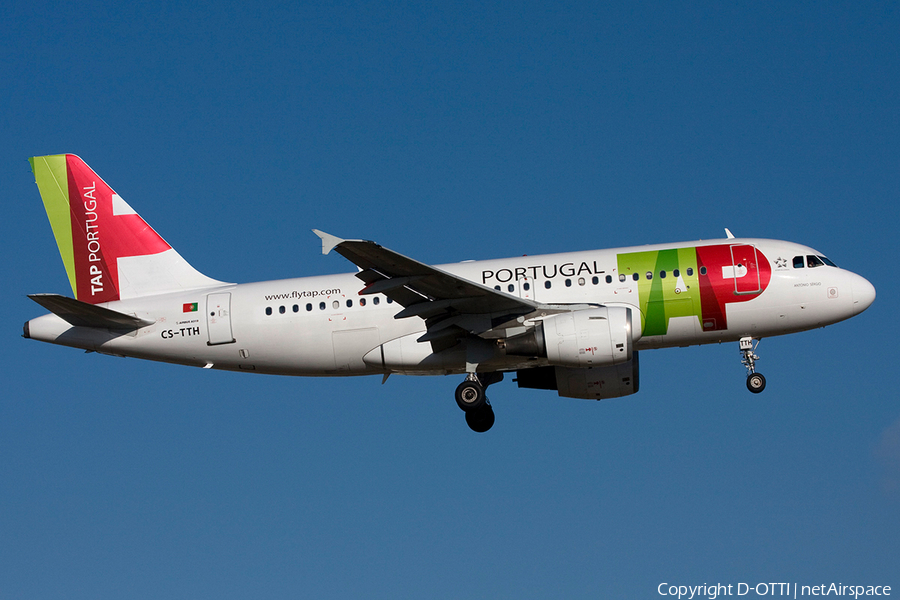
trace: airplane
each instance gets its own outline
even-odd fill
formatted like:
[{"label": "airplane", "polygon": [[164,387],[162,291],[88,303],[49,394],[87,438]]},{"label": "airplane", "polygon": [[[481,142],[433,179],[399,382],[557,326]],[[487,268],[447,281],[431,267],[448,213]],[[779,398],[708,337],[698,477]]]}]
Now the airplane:
[{"label": "airplane", "polygon": [[496,419],[485,389],[513,373],[519,388],[554,390],[562,397],[600,400],[626,396],[639,391],[639,350],[737,341],[750,392],[762,393],[767,381],[756,369],[760,339],[822,327],[856,316],[874,302],[876,290],[864,277],[840,268],[815,249],[785,241],[734,237],[727,228],[725,239],[486,260],[431,266],[366,240],[343,239],[315,229],[324,254],[335,251],[358,267],[355,273],[238,284],[214,280],[195,270],[78,156],[67,154],[29,158],[75,298],[57,294],[28,295],[50,313],[25,322],[23,337],[98,353],[231,371],[299,376],[343,376],[388,375],[464,375],[454,394],[470,428],[479,433],[489,430]]}]

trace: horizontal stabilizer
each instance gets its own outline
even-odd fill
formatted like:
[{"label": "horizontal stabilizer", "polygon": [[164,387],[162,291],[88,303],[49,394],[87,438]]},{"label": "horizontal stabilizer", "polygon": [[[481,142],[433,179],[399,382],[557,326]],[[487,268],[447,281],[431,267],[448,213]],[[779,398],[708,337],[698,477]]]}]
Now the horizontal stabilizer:
[{"label": "horizontal stabilizer", "polygon": [[80,327],[91,327],[124,330],[134,330],[155,323],[150,321],[60,295],[54,294],[33,294],[28,297],[72,325]]}]

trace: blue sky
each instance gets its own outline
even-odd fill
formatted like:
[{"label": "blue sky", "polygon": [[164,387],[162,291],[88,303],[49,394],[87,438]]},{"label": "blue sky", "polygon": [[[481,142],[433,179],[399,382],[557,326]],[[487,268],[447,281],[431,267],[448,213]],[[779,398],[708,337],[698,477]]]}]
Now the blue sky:
[{"label": "blue sky", "polygon": [[[900,12],[891,3],[446,3],[436,6],[402,3],[36,3],[0,7],[1,175],[6,212],[0,224],[7,265],[2,285],[7,311],[0,424],[0,594],[5,598],[436,598],[655,597],[658,584],[793,582],[900,586],[900,403],[896,392],[897,278],[883,252],[896,245],[900,180]],[[43,312],[26,293],[71,293],[26,158],[65,151],[80,155],[193,265],[211,277],[240,282],[354,270],[338,255],[321,256],[314,227],[348,238],[367,238],[428,263],[721,237],[726,226],[740,236],[785,239],[811,245],[874,283],[879,297],[866,313],[830,328],[763,341],[759,349],[769,388],[760,397],[748,394],[736,344],[643,352],[639,394],[596,403],[516,388],[509,380],[490,388],[498,424],[485,436],[470,432],[451,397],[458,378],[295,379],[222,373],[84,353],[20,339],[21,323]]]}]

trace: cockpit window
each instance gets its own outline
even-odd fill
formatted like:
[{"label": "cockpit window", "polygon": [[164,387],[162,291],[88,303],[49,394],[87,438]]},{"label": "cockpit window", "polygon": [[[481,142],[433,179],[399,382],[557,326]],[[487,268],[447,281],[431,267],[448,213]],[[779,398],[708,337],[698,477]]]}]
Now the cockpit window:
[{"label": "cockpit window", "polygon": [[805,260],[803,256],[795,256],[793,259],[793,267],[796,269],[804,268]]},{"label": "cockpit window", "polygon": [[823,261],[826,265],[837,268],[837,265],[830,260],[826,257],[818,254],[818,258]]},{"label": "cockpit window", "polygon": [[807,266],[810,268],[825,266],[825,263],[818,257],[814,255],[807,255]]}]

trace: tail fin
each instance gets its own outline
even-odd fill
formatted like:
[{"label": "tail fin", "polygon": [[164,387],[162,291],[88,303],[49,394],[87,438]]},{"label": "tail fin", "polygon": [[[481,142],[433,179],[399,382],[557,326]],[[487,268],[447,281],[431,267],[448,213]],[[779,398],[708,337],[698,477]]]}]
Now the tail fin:
[{"label": "tail fin", "polygon": [[78,300],[92,304],[149,295],[214,286],[223,283],[204,276],[192,267],[173,249],[119,196],[76,155],[67,154],[30,158],[30,163],[75,296]]}]

